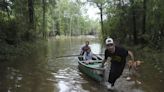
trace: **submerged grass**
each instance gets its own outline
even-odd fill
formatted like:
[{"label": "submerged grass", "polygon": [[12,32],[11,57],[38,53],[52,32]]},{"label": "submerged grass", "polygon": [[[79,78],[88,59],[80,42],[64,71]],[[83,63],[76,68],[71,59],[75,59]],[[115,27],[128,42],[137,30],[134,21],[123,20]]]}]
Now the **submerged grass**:
[{"label": "submerged grass", "polygon": [[34,42],[21,42],[20,44],[14,45],[10,45],[5,43],[1,43],[0,48],[0,61],[2,62],[6,61],[4,62],[14,61],[14,59],[24,56],[28,56],[32,53],[37,52],[37,50],[39,50],[43,48],[45,48],[46,42],[45,40],[38,40]]}]

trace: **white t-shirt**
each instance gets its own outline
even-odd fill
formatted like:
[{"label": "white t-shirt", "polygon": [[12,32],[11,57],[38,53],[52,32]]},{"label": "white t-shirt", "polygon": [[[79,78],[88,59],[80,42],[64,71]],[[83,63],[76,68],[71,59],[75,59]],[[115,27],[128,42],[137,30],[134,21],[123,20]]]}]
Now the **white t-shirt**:
[{"label": "white t-shirt", "polygon": [[86,53],[88,52],[86,52],[85,51],[83,56],[84,60],[92,60],[93,54],[92,52]]}]

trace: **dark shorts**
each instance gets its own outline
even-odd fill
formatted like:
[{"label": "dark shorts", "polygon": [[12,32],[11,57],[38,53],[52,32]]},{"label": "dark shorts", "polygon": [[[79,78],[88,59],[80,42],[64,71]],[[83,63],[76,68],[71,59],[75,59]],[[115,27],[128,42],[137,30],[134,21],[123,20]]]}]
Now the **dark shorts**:
[{"label": "dark shorts", "polygon": [[125,64],[125,62],[123,63],[111,63],[111,67],[109,75],[109,79],[108,80],[112,85],[113,87],[114,85],[114,84],[116,81],[122,74]]}]

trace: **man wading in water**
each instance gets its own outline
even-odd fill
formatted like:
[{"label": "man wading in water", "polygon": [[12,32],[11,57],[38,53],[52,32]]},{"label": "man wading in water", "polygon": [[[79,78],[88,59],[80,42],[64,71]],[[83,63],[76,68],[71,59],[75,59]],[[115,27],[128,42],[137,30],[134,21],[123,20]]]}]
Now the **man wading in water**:
[{"label": "man wading in water", "polygon": [[126,57],[129,55],[132,61],[134,61],[134,57],[132,52],[125,49],[121,47],[116,46],[114,43],[112,38],[107,38],[105,42],[106,44],[105,57],[102,63],[102,67],[104,67],[104,63],[106,62],[108,57],[112,58],[111,59],[111,65],[109,75],[108,82],[105,83],[108,89],[113,89],[115,83],[117,79],[121,76],[126,63]]}]

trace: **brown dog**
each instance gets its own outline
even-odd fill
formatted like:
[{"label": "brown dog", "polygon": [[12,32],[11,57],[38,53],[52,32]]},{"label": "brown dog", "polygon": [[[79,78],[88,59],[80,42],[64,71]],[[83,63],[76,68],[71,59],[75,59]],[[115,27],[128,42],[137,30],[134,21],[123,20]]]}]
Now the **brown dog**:
[{"label": "brown dog", "polygon": [[[143,62],[138,60],[137,61],[135,61],[134,62],[130,60],[128,61],[128,68],[129,68],[129,72],[131,74],[131,77],[130,77],[130,75],[126,78],[128,81],[132,79],[134,79],[135,83],[137,83],[137,84],[141,84],[141,82],[137,80],[137,77],[139,77],[139,73],[138,73],[139,68]],[[132,78],[131,78],[132,77]]]}]

